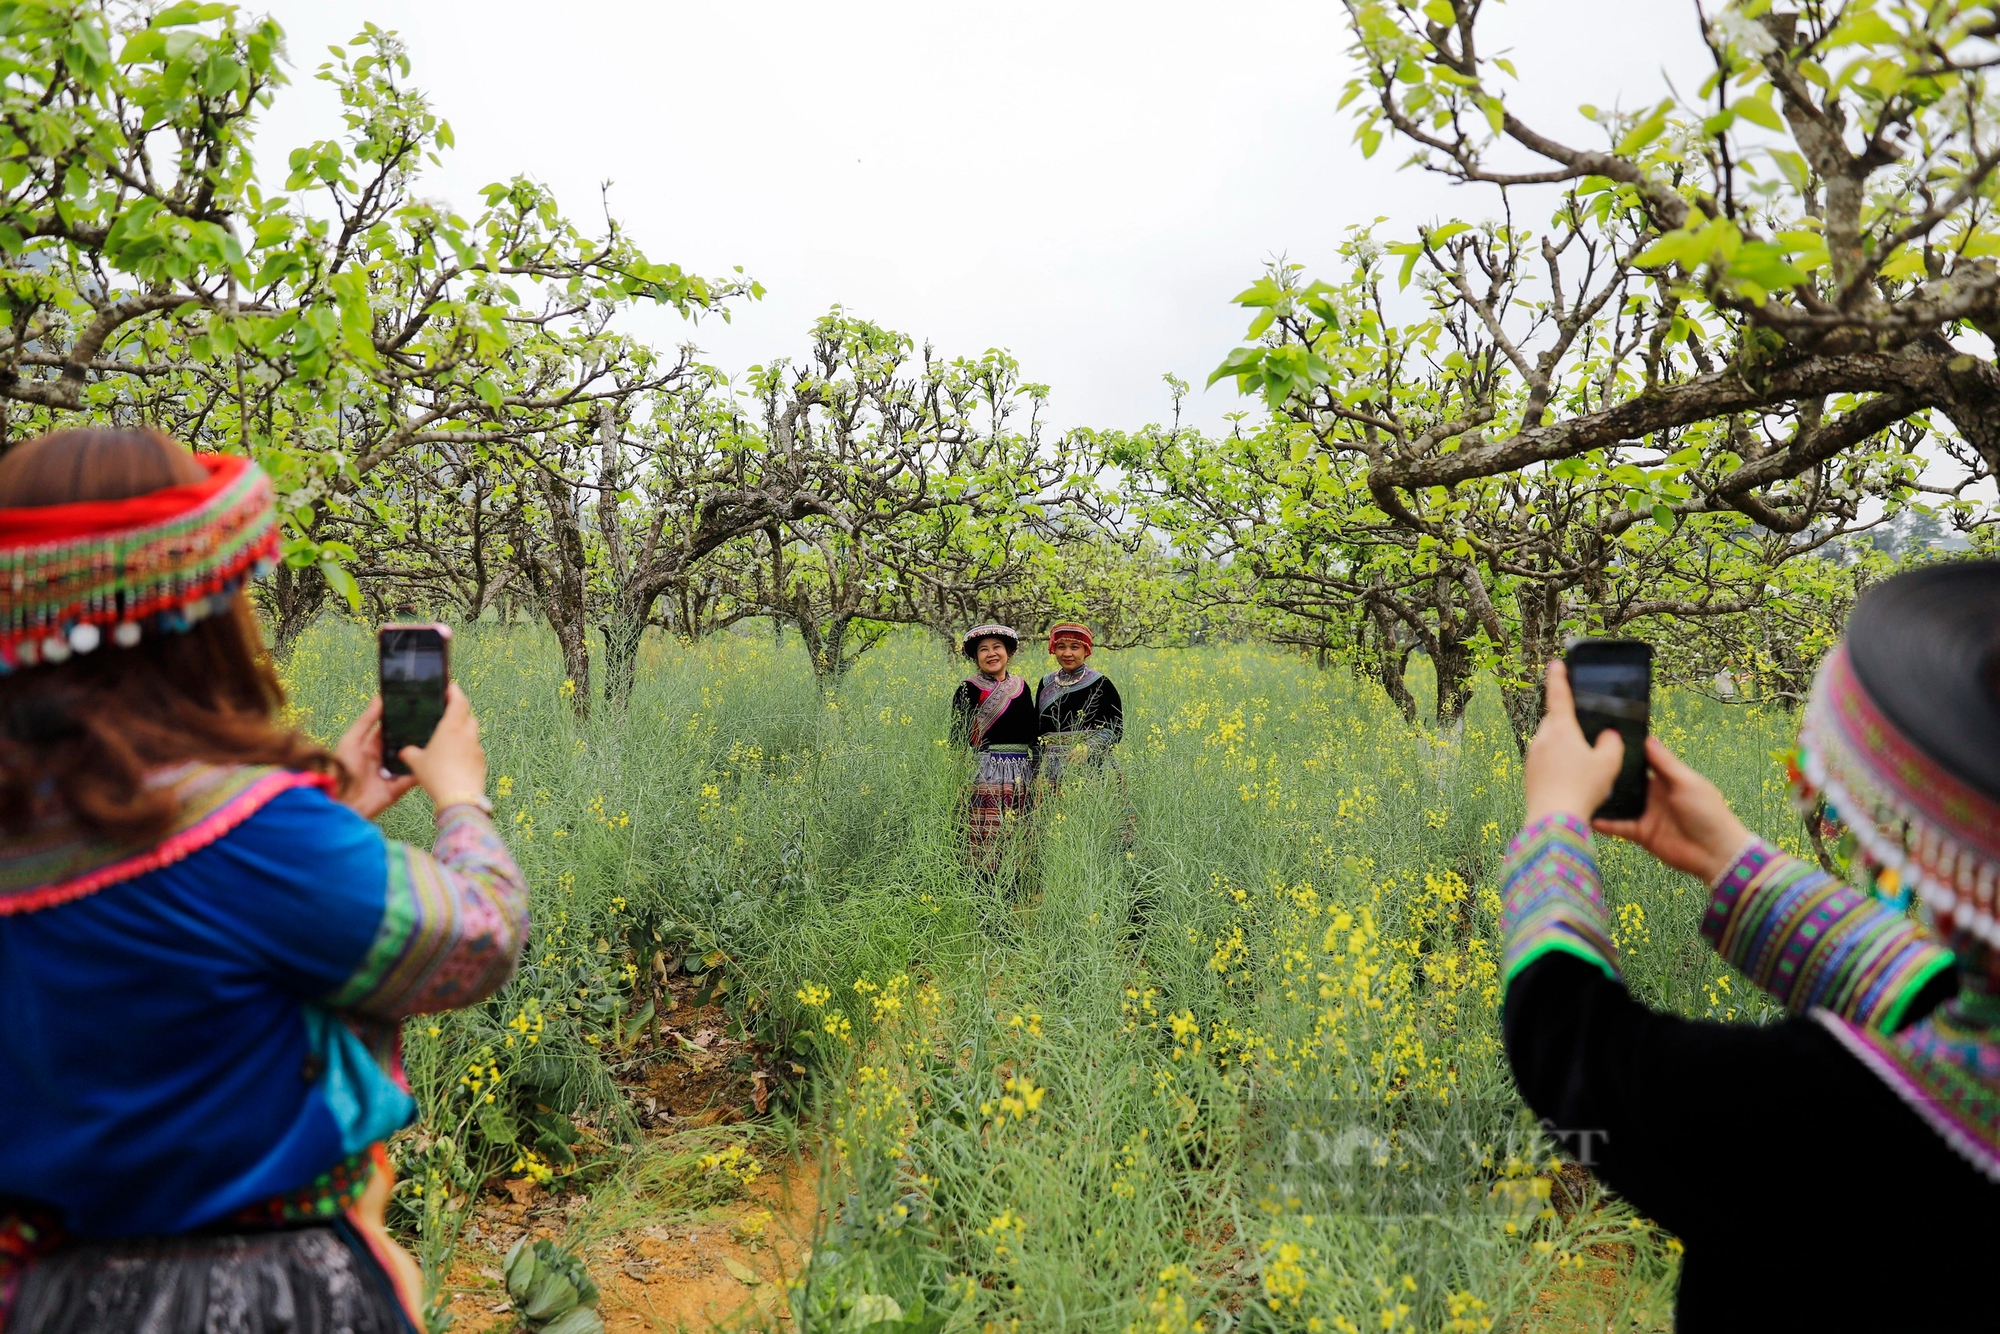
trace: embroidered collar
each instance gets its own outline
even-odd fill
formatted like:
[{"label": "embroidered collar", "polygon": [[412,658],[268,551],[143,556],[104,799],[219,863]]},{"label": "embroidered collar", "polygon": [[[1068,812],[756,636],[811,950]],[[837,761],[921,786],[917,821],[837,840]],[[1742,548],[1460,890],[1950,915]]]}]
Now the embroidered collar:
[{"label": "embroidered collar", "polygon": [[971,714],[968,726],[968,739],[971,746],[977,748],[983,744],[985,736],[1011,704],[1023,694],[1027,686],[1025,679],[1011,672],[996,680],[980,672],[966,679],[980,694],[979,702]]},{"label": "embroidered collar", "polygon": [[1048,674],[1043,681],[1044,694],[1039,703],[1045,708],[1055,700],[1075,691],[1087,688],[1102,679],[1102,673],[1084,663],[1072,676],[1066,669]]},{"label": "embroidered collar", "polygon": [[282,792],[301,787],[332,788],[328,776],[267,766],[228,766],[191,762],[159,770],[148,784],[174,788],[181,807],[166,835],[146,845],[118,843],[84,834],[66,819],[52,819],[19,837],[0,838],[0,916],[26,913],[62,904],[179,861],[219,839]]}]

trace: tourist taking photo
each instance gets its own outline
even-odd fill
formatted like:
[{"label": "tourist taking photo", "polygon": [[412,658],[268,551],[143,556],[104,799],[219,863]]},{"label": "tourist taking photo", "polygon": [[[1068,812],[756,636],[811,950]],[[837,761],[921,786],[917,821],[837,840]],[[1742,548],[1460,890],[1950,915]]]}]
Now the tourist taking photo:
[{"label": "tourist taking photo", "polygon": [[[484,752],[469,701],[456,687],[429,743],[399,752],[411,776],[391,780],[382,765],[379,699],[366,709],[330,754],[281,720],[284,697],[243,589],[275,560],[279,535],[271,481],[245,458],[194,454],[152,430],[68,430],[18,445],[0,459],[0,1001],[0,1322],[10,1334],[318,1330],[370,1333],[422,1329],[421,1274],[383,1228],[392,1175],[383,1145],[416,1111],[399,1066],[400,1020],[481,1002],[512,976],[527,932],[527,886],[489,819]],[[437,812],[431,852],[388,839],[370,821],[418,784]]]},{"label": "tourist taking photo", "polygon": [[[1525,759],[1526,825],[1509,849],[1503,893],[1504,1041],[1520,1092],[1566,1151],[1685,1245],[1675,1322],[1679,1331],[1985,1328],[1988,1302],[1977,1278],[1990,1262],[2000,1204],[2000,1009],[1993,942],[2000,939],[2000,563],[1931,565],[1880,584],[1855,607],[1845,640],[1823,661],[1804,712],[1794,768],[1800,802],[1841,821],[1853,838],[1844,880],[1751,836],[1714,785],[1650,737],[1648,801],[1638,819],[1595,821],[1595,831],[1627,840],[1709,887],[1701,937],[1789,1013],[1768,1025],[1705,1023],[1653,1011],[1626,990],[1593,850],[1591,816],[1612,790],[1624,747],[1615,730],[1586,742],[1561,663],[1548,668],[1546,715]],[[1901,908],[1911,890],[1921,918]]]}]

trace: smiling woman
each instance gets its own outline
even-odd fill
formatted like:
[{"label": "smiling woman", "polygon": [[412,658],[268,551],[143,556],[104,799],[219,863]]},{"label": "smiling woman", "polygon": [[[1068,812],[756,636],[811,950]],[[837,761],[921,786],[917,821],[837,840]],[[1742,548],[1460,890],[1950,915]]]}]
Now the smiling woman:
[{"label": "smiling woman", "polygon": [[1062,622],[1049,629],[1049,651],[1060,669],[1043,677],[1035,693],[1045,776],[1052,787],[1059,783],[1065,764],[1101,764],[1109,758],[1110,748],[1123,738],[1124,705],[1116,686],[1104,674],[1087,664],[1095,646],[1089,629],[1080,623]]},{"label": "smiling woman", "polygon": [[1030,802],[1039,728],[1033,697],[1024,678],[1009,671],[1009,662],[1020,644],[1017,634],[1007,626],[989,623],[973,627],[962,638],[962,650],[978,669],[960,685],[951,702],[955,729],[976,755],[976,768],[969,798],[967,830],[968,859],[977,870],[989,873],[997,870],[1011,837],[1020,827]]}]

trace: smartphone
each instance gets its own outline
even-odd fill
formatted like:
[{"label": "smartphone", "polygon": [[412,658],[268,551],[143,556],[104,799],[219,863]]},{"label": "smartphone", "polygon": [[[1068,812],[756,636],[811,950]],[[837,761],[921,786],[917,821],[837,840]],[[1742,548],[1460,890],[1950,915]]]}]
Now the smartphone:
[{"label": "smartphone", "polygon": [[449,671],[450,628],[442,624],[388,624],[378,630],[378,658],[382,714],[382,766],[391,774],[404,775],[410,772],[398,756],[405,746],[426,746],[445,710]]},{"label": "smartphone", "polygon": [[1627,820],[1642,815],[1647,803],[1648,777],[1644,746],[1649,729],[1653,648],[1643,641],[1626,639],[1581,639],[1570,642],[1564,657],[1577,718],[1585,736],[1593,745],[1605,729],[1618,730],[1625,743],[1623,763],[1610,795],[1593,816]]}]

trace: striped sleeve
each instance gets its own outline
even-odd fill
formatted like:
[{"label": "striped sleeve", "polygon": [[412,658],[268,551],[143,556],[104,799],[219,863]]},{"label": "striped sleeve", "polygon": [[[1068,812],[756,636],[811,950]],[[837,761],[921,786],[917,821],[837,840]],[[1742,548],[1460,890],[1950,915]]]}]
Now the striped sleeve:
[{"label": "striped sleeve", "polygon": [[1503,949],[1502,976],[1509,983],[1534,961],[1552,952],[1567,952],[1595,965],[1615,982],[1620,976],[1587,825],[1570,815],[1551,815],[1528,824],[1509,845],[1503,873],[1502,904]]},{"label": "striped sleeve", "polygon": [[1716,883],[1700,929],[1704,939],[1730,964],[1793,1012],[1823,1008],[1859,1026],[1891,1031],[1897,1027],[1910,1003],[1933,977],[1953,966],[1954,956],[1913,920],[1813,866],[1754,840]]},{"label": "striped sleeve", "polygon": [[336,1009],[387,1019],[468,1006],[493,995],[511,978],[528,934],[528,891],[523,877],[488,816],[470,804],[456,804],[438,812],[438,834],[431,853],[397,841],[388,842],[386,902],[379,928],[358,969],[326,999]]}]

